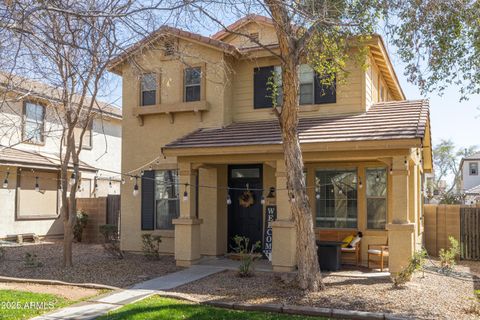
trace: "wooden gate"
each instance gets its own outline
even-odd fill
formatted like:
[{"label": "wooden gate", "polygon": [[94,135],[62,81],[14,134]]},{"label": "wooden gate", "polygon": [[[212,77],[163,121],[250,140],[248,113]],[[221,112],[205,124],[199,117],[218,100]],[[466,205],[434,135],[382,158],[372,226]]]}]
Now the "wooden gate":
[{"label": "wooden gate", "polygon": [[480,208],[476,207],[462,207],[460,211],[461,239],[461,258],[468,260],[480,260]]},{"label": "wooden gate", "polygon": [[118,227],[118,222],[120,214],[120,199],[121,201],[120,195],[108,195],[107,198],[107,206],[106,223],[108,224],[117,225]]}]

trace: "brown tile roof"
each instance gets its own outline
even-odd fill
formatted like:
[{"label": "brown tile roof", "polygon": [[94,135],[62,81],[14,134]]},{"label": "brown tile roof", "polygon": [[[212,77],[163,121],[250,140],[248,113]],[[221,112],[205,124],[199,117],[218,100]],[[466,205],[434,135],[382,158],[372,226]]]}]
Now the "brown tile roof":
[{"label": "brown tile roof", "polygon": [[[303,118],[299,120],[299,134],[301,143],[356,141],[423,138],[425,136],[429,114],[428,100],[413,100],[411,101],[399,101],[374,104],[366,113],[351,115],[329,117]],[[277,144],[281,144],[280,128],[277,120],[234,123],[224,128],[216,129],[199,129],[177,140],[166,145],[164,149],[175,148],[197,148]]]},{"label": "brown tile roof", "polygon": [[[25,151],[14,148],[0,147],[0,164],[5,165],[22,167],[23,166],[35,168],[52,169],[60,169],[60,163],[58,155],[50,154],[45,154],[33,151]],[[80,161],[79,165],[81,170],[90,171],[97,171],[97,169],[91,166],[84,162]]]},{"label": "brown tile roof", "polygon": [[190,39],[208,45],[215,47],[228,53],[237,56],[241,55],[240,54],[239,50],[234,46],[225,42],[208,37],[195,33],[183,30],[178,28],[167,26],[163,26],[156,30],[157,31],[152,32],[144,38],[125,50],[124,52],[116,57],[110,61],[109,66],[109,70],[112,71],[121,63],[126,59],[137,51],[146,46],[159,39],[163,35],[172,35],[177,37]]}]

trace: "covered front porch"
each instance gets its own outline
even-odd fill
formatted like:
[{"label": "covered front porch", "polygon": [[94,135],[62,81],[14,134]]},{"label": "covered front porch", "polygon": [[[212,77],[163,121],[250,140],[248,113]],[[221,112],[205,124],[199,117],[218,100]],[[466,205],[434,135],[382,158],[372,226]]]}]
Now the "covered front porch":
[{"label": "covered front porch", "polygon": [[[222,256],[232,250],[232,238],[236,235],[247,236],[252,242],[261,241],[261,249],[274,272],[293,272],[296,267],[296,232],[286,188],[286,171],[281,146],[251,146],[240,147],[205,148],[196,150],[175,149],[165,150],[165,155],[177,155],[180,191],[187,195],[180,203],[180,217],[173,221],[175,228],[174,252],[177,265],[188,266],[199,262],[202,257]],[[390,273],[395,273],[405,266],[413,253],[422,244],[422,181],[423,177],[422,152],[419,145],[412,145],[411,141],[398,141],[394,141],[304,145],[304,170],[317,239],[341,241],[348,235],[363,234],[359,247],[359,265],[367,266],[369,260],[368,249],[371,244],[388,245],[388,265]],[[373,256],[369,259],[378,262],[371,267],[379,267],[379,260]]]}]

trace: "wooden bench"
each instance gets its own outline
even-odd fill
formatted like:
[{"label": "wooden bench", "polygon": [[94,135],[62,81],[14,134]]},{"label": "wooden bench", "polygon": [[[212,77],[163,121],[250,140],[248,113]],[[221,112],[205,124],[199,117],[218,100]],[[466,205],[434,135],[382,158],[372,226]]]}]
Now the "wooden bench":
[{"label": "wooden bench", "polygon": [[[351,235],[355,236],[359,232],[356,230],[335,230],[331,229],[329,230],[317,230],[317,239],[327,241],[341,241],[345,238]],[[360,242],[353,248],[342,248],[342,264],[353,264],[358,266],[361,262],[361,254],[360,250],[361,250]]]}]

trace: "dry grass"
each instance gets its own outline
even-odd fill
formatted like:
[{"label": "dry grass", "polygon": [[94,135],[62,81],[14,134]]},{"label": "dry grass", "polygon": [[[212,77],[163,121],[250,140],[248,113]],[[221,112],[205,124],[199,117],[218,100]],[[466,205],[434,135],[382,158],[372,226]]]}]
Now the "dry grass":
[{"label": "dry grass", "polygon": [[[47,279],[78,283],[94,283],[120,287],[125,287],[155,277],[164,275],[178,270],[172,256],[162,256],[160,260],[150,261],[145,259],[141,254],[126,253],[124,259],[120,260],[113,258],[105,252],[101,245],[74,243],[73,250],[73,257],[74,267],[67,269],[62,268],[62,242],[56,242],[46,243],[26,245],[18,247],[5,247],[5,256],[0,263],[0,276],[37,279]],[[41,267],[25,267],[24,258],[27,252],[37,255],[37,260],[41,263]]]},{"label": "dry grass", "polygon": [[[185,285],[173,291],[189,294],[198,299],[207,300],[232,301],[256,304],[261,303],[274,303],[336,308],[354,310],[392,313],[403,316],[414,317],[420,319],[478,319],[478,315],[471,313],[471,307],[474,302],[474,284],[470,281],[461,280],[434,273],[418,273],[414,275],[413,280],[401,289],[395,289],[389,278],[379,278],[357,277],[351,272],[345,272],[341,275],[325,275],[326,291],[314,293],[305,293],[292,286],[285,285],[272,273],[259,273],[253,278],[238,278],[235,271],[228,271]],[[480,269],[480,262],[470,262],[465,265],[458,265],[457,270],[464,272],[470,272]]]}]

